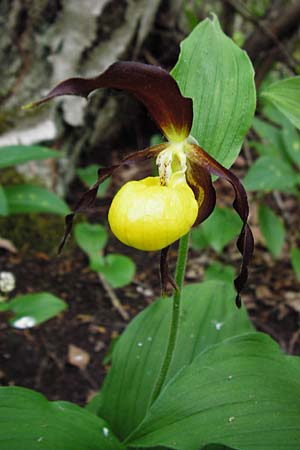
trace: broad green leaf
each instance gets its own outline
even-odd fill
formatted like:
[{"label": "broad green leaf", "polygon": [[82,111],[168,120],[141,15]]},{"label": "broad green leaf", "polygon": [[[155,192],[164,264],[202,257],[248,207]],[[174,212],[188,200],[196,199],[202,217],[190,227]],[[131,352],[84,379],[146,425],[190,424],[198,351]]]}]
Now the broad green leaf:
[{"label": "broad green leaf", "polygon": [[300,130],[300,76],[295,76],[297,77],[283,79],[283,80],[273,83],[263,90],[260,94],[261,97],[266,99],[270,102],[284,114],[292,123],[296,127]]},{"label": "broad green leaf", "polygon": [[101,402],[101,391],[100,391],[94,395],[93,396],[91,400],[86,404],[85,409],[94,414],[97,415],[99,409],[99,405]]},{"label": "broad green leaf", "polygon": [[10,320],[10,324],[16,328],[24,329],[36,326],[50,319],[66,309],[67,305],[65,302],[48,292],[38,292],[40,293],[21,295],[16,297],[6,304],[8,310],[12,311],[15,315]]},{"label": "broad green leaf", "polygon": [[229,265],[224,265],[216,261],[210,265],[205,271],[205,281],[214,280],[218,280],[230,283],[233,287],[234,276],[235,276],[235,268]]},{"label": "broad green leaf", "polygon": [[[275,123],[277,123],[280,128],[276,128],[266,123],[261,121],[264,125],[260,126],[269,128],[269,132],[274,134],[274,129],[275,131],[277,142],[277,155],[274,154],[274,156],[284,157],[289,163],[294,163],[300,168],[300,136],[298,131],[284,115],[274,107],[268,103],[264,108],[263,111],[266,116]],[[273,148],[272,149],[268,144],[267,148],[272,152]],[[259,135],[259,130],[255,129]],[[269,152],[269,156],[273,156],[273,152],[271,155]]]},{"label": "broad green leaf", "polygon": [[263,141],[264,145],[259,148],[261,154],[266,156],[279,158],[283,160],[284,154],[284,146],[282,134],[282,131],[274,126],[266,122],[255,117],[253,121],[252,126],[256,133],[260,136]]},{"label": "broad green leaf", "polygon": [[201,22],[181,44],[181,51],[178,62],[171,73],[178,83],[183,95],[193,99],[194,120],[191,134],[205,150],[226,167],[230,167],[235,160],[240,150],[243,141],[253,119],[256,98],[254,82],[254,71],[248,56],[229,38],[222,32],[217,17],[213,16],[213,20],[207,19]]},{"label": "broad green leaf", "polygon": [[292,162],[295,163],[300,169],[300,137],[299,132],[289,123],[291,122],[286,122],[284,125],[283,132],[282,130],[283,139],[285,146],[286,152],[289,156],[290,157]]},{"label": "broad green leaf", "polygon": [[220,254],[225,246],[226,245],[239,234],[241,227],[241,220],[233,209],[216,207],[211,216],[197,228],[192,230],[192,245],[194,249],[201,249],[210,246],[219,254]]},{"label": "broad green leaf", "polygon": [[74,228],[74,235],[77,243],[82,250],[87,253],[90,259],[93,266],[97,263],[101,262],[101,253],[106,244],[107,244],[108,236],[106,229],[100,224],[79,223]]},{"label": "broad green leaf", "polygon": [[244,187],[248,190],[269,191],[273,190],[286,191],[294,187],[298,181],[296,172],[294,172],[291,166],[284,161],[266,156],[263,156],[258,158],[250,168],[243,181]]},{"label": "broad green leaf", "polygon": [[300,280],[300,249],[298,248],[292,248],[291,251],[291,261],[293,269],[297,279]]},{"label": "broad green leaf", "polygon": [[[103,260],[103,264],[98,264],[97,271],[101,272],[112,287],[116,288],[124,286],[130,283],[134,277],[136,268],[134,263],[131,258],[120,254],[108,254]],[[95,270],[96,266],[92,269]]]},{"label": "broad green leaf", "polygon": [[[97,174],[98,170],[101,166],[94,164],[93,164],[83,168],[77,168],[76,173],[80,179],[87,187],[91,187],[97,180],[98,179],[98,175]],[[106,192],[110,182],[110,178],[109,178],[99,185],[97,196],[102,197],[104,196]]]},{"label": "broad green leaf", "polygon": [[5,187],[4,190],[7,200],[9,210],[9,214],[28,213],[34,212],[49,213],[64,215],[68,214],[70,211],[66,203],[54,193],[47,190],[47,189],[34,185],[24,184],[25,185],[20,185]]},{"label": "broad green leaf", "polygon": [[[112,367],[105,381],[101,394],[101,401],[98,411],[99,415],[107,420],[116,434],[121,438],[126,437],[144,418],[165,352],[169,330],[172,306],[170,297],[158,300],[137,316],[130,324],[117,343],[113,352]],[[182,309],[178,341],[175,354],[168,376],[168,381],[186,365],[190,363],[199,353],[208,347],[229,337],[253,330],[251,325],[244,309],[238,310],[235,305],[235,295],[228,283],[211,281],[200,284],[188,285],[183,289],[182,298]]]},{"label": "broad green leaf", "polygon": [[234,449],[227,447],[226,447],[222,445],[216,445],[212,444],[214,445],[209,445],[204,447],[203,450],[234,450]]},{"label": "broad green leaf", "polygon": [[17,387],[0,387],[0,448],[4,450],[125,450],[124,446],[119,443],[110,430],[106,422],[87,411],[71,403],[61,401],[57,402],[50,402],[42,395],[31,390]]},{"label": "broad green leaf", "polygon": [[141,426],[133,433],[129,440],[129,446],[146,448],[158,445],[165,445],[175,449],[199,450],[208,444],[223,444],[238,450],[298,450],[300,439],[300,358],[286,356],[268,336],[256,333],[231,338],[209,349],[196,357],[194,361],[169,382],[149,411]]},{"label": "broad green leaf", "polygon": [[5,193],[3,188],[0,184],[0,216],[6,216],[8,213],[9,212],[8,209],[7,201]]},{"label": "broad green leaf", "polygon": [[36,160],[40,160],[50,158],[58,158],[63,155],[57,151],[53,150],[46,147],[38,146],[13,145],[9,146],[0,147],[0,168],[2,168],[24,163],[29,161]]},{"label": "broad green leaf", "polygon": [[282,221],[270,208],[265,205],[261,204],[259,207],[258,213],[259,225],[264,238],[266,242],[267,246],[274,258],[278,258],[281,254],[284,243],[285,237],[285,229]]},{"label": "broad green leaf", "polygon": [[9,308],[7,304],[7,302],[6,304],[3,300],[1,303],[0,301],[0,312],[4,312],[8,310],[9,310]]},{"label": "broad green leaf", "polygon": [[261,156],[267,156],[271,157],[280,158],[282,159],[282,154],[281,150],[279,150],[272,145],[268,143],[267,144],[260,142],[252,141],[248,141],[248,143],[250,147],[255,149]]}]

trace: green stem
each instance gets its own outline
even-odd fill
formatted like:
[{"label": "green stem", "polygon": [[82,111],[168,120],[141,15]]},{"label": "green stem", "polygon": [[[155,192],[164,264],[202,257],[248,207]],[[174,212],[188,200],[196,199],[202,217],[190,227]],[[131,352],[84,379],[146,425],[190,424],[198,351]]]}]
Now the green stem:
[{"label": "green stem", "polygon": [[180,316],[181,294],[185,271],[189,240],[189,233],[184,236],[180,239],[177,261],[175,278],[178,288],[173,297],[173,305],[171,323],[170,331],[168,340],[168,344],[163,363],[152,395],[151,404],[156,400],[160,393],[167,376],[168,372],[174,353],[178,333]]}]

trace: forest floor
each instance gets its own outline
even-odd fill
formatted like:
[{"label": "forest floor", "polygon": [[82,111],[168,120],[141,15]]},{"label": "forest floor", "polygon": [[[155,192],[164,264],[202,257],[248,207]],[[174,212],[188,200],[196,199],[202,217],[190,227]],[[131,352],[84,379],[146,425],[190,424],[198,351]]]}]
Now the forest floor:
[{"label": "forest floor", "polygon": [[[50,256],[42,250],[21,251],[13,255],[1,249],[0,258],[1,271],[10,271],[16,276],[16,288],[9,297],[21,294],[44,291],[48,291],[66,301],[69,306],[65,312],[36,328],[21,330],[12,328],[2,313],[0,324],[0,384],[25,386],[42,392],[50,399],[61,399],[83,404],[98,390],[109,367],[109,363],[102,363],[111,343],[123,330],[128,324],[113,307],[109,296],[96,274],[89,269],[87,257],[76,247],[69,242],[65,251],[59,256]],[[249,281],[243,295],[243,300],[257,329],[270,334],[280,345],[285,352],[293,354],[300,354],[300,300],[299,285],[294,276],[287,257],[274,261],[262,243],[256,225],[253,223],[256,240],[255,253],[251,263]],[[112,236],[107,247],[107,252],[119,252],[132,257],[137,265],[137,271],[133,282],[124,288],[115,290],[117,295],[131,319],[161,294],[158,269],[160,254],[138,252],[122,245]],[[186,276],[186,283],[198,282],[203,279],[204,269],[217,258],[212,249],[201,252],[190,250]],[[219,260],[225,264],[232,264],[238,269],[240,257],[233,243],[228,245]],[[79,368],[72,359],[72,346],[76,346],[87,357],[85,367]],[[176,246],[171,251],[170,268],[174,269],[176,258]],[[232,200],[226,190],[221,202],[229,205]],[[110,190],[106,204],[98,207],[105,215],[111,196]],[[90,218],[94,223],[98,217],[93,213]],[[223,189],[222,184],[218,190]]]}]

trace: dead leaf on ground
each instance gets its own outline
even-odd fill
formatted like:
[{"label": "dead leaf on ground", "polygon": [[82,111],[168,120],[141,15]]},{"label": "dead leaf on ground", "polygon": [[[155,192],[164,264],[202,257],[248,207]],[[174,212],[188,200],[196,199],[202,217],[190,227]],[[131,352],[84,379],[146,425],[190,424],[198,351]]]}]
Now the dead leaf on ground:
[{"label": "dead leaf on ground", "polygon": [[84,350],[72,344],[71,343],[68,347],[68,362],[72,365],[79,368],[79,369],[84,370],[87,366],[90,360],[90,354]]},{"label": "dead leaf on ground", "polygon": [[300,313],[300,293],[294,292],[286,292],[285,297],[285,303],[295,311],[299,313]]},{"label": "dead leaf on ground", "polygon": [[12,253],[17,253],[17,250],[14,244],[10,241],[6,239],[0,238],[0,248],[2,248]]}]

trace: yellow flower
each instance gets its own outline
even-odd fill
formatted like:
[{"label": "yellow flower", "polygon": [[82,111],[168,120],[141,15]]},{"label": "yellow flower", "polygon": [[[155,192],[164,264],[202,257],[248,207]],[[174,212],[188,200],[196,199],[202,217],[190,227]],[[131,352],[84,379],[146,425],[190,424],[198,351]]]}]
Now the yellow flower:
[{"label": "yellow flower", "polygon": [[160,250],[170,245],[188,232],[196,220],[198,212],[198,205],[193,192],[184,179],[178,179],[177,174],[173,174],[167,185],[162,185],[159,177],[150,177],[137,181],[131,181],[125,184],[119,191],[114,198],[109,211],[108,218],[111,229],[118,239],[125,244],[141,250],[149,251],[154,250]]}]

